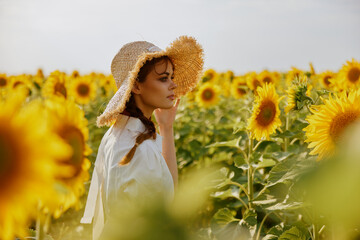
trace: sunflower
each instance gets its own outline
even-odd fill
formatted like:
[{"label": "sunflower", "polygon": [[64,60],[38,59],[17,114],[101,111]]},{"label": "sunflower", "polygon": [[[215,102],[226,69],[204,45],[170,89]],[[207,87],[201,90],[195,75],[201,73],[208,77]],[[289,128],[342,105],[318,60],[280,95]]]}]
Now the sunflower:
[{"label": "sunflower", "polygon": [[252,116],[248,120],[248,124],[247,129],[252,133],[252,137],[257,139],[258,141],[264,137],[269,140],[270,135],[275,132],[276,128],[282,125],[279,117],[280,111],[278,106],[280,100],[278,96],[272,83],[268,84],[267,83],[262,87],[257,87],[257,95],[255,99],[255,103],[253,112]]},{"label": "sunflower", "polygon": [[114,94],[117,90],[116,84],[114,79],[112,75],[111,74],[100,78],[100,87],[102,87],[103,91],[103,95],[108,96],[110,96]]},{"label": "sunflower", "polygon": [[235,76],[234,75],[233,71],[229,70],[225,72],[224,76],[225,80],[229,81],[227,82],[232,82]]},{"label": "sunflower", "polygon": [[246,81],[243,77],[235,77],[232,83],[231,84],[231,92],[233,97],[237,99],[243,98],[245,94],[246,94],[248,89]]},{"label": "sunflower", "polygon": [[290,71],[286,74],[286,82],[287,86],[290,86],[291,85],[293,80],[296,78],[301,78],[304,74],[305,73],[301,70],[297,68],[293,67],[292,67]]},{"label": "sunflower", "polygon": [[343,92],[333,98],[330,94],[329,99],[323,99],[324,104],[311,107],[312,114],[305,119],[310,123],[304,130],[307,138],[304,142],[311,142],[308,146],[310,148],[315,148],[309,153],[313,155],[319,154],[319,160],[332,155],[336,149],[336,145],[340,143],[342,139],[342,136],[346,128],[354,122],[360,119],[360,105],[358,104],[360,101],[360,91],[352,91],[349,93]]},{"label": "sunflower", "polygon": [[7,74],[0,74],[0,100],[1,98],[1,97],[5,96],[7,92],[9,84],[9,80],[7,76],[5,75]]},{"label": "sunflower", "polygon": [[316,74],[314,67],[312,63],[312,62],[309,63],[310,69],[310,71],[311,75],[315,76]]},{"label": "sunflower", "polygon": [[33,75],[33,81],[34,85],[38,87],[39,88],[41,88],[44,82],[44,76],[43,72],[41,68],[38,68],[37,73],[34,77]]},{"label": "sunflower", "polygon": [[308,84],[308,80],[306,76],[304,75],[300,78],[295,78],[295,79],[292,84],[286,92],[287,92],[288,102],[287,106],[285,108],[285,112],[287,113],[291,111],[289,110],[301,110],[305,105],[313,102],[313,101],[310,97],[312,86],[313,85]]},{"label": "sunflower", "polygon": [[217,75],[217,79],[215,80],[213,80],[212,84],[218,86],[221,90],[221,94],[225,97],[229,97],[231,94],[231,79],[230,75],[227,74],[229,73],[221,73]]},{"label": "sunflower", "polygon": [[72,78],[72,82],[71,82],[69,91],[71,96],[73,96],[76,102],[80,104],[87,104],[93,99],[96,97],[96,86],[94,82],[88,77],[78,77],[76,78]]},{"label": "sunflower", "polygon": [[342,83],[343,86],[348,89],[349,88],[358,89],[360,86],[360,62],[359,62],[354,59],[351,60],[353,61],[346,61],[347,64],[344,64],[342,68],[339,72],[339,79]]},{"label": "sunflower", "polygon": [[208,69],[203,73],[202,80],[203,83],[208,82],[212,82],[217,76],[218,75],[216,71],[215,70],[210,68],[211,69]]},{"label": "sunflower", "polygon": [[258,78],[261,83],[261,85],[264,85],[266,83],[273,83],[276,87],[278,80],[278,79],[275,75],[267,70],[265,70],[261,72],[258,76]]},{"label": "sunflower", "polygon": [[334,79],[336,75],[335,74],[334,72],[330,71],[325,71],[318,75],[318,79],[323,87],[327,89],[331,89],[333,86],[332,79]]},{"label": "sunflower", "polygon": [[199,105],[200,106],[207,108],[217,104],[218,100],[219,102],[219,97],[220,91],[219,87],[215,85],[208,82],[207,82],[200,87],[199,90],[196,95],[196,101]]},{"label": "sunflower", "polygon": [[27,96],[30,96],[31,92],[31,90],[33,87],[33,85],[31,79],[31,75],[21,74],[23,75],[13,76],[12,76],[9,78],[10,82],[10,91],[19,87],[22,87],[27,89]]},{"label": "sunflower", "polygon": [[257,72],[251,72],[247,74],[246,77],[248,87],[255,92],[257,88],[257,87],[262,86],[262,83],[260,79],[259,78],[258,74],[255,73]]},{"label": "sunflower", "polygon": [[57,172],[56,179],[60,185],[68,191],[60,192],[56,192],[59,206],[51,206],[54,208],[49,210],[54,213],[54,217],[59,217],[61,213],[65,211],[72,206],[79,207],[78,199],[84,192],[84,182],[89,179],[89,175],[88,171],[91,165],[91,164],[87,157],[92,151],[87,143],[89,135],[87,126],[88,122],[84,115],[84,113],[74,102],[63,99],[59,99],[55,100],[48,100],[44,103],[48,112],[52,130],[71,147],[73,153],[69,157],[57,159],[58,167],[59,171]]},{"label": "sunflower", "polygon": [[76,70],[74,70],[71,75],[72,78],[76,78],[80,76],[79,72]]},{"label": "sunflower", "polygon": [[37,101],[33,101],[23,106],[23,101],[13,94],[10,94],[6,101],[0,102],[0,150],[1,154],[0,163],[0,181],[4,183],[0,189],[0,238],[6,240],[15,238],[15,236],[24,237],[28,234],[28,226],[35,217],[39,201],[49,195],[53,183],[54,159],[66,157],[71,154],[71,149],[60,139],[47,128],[44,119],[46,119],[42,113],[41,108]]},{"label": "sunflower", "polygon": [[66,74],[56,70],[57,71],[52,72],[48,78],[45,81],[44,85],[42,89],[42,93],[44,97],[50,97],[54,96],[62,98],[67,98],[68,96],[68,90],[69,86],[68,81],[68,76],[66,76]]},{"label": "sunflower", "polygon": [[0,90],[3,89],[4,89],[8,86],[9,82],[8,78],[6,74],[0,74]]}]

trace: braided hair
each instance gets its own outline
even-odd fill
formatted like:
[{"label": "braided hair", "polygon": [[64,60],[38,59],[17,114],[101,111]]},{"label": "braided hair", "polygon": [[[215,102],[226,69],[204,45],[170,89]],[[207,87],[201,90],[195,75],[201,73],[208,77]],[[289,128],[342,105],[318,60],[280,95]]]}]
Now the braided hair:
[{"label": "braided hair", "polygon": [[[139,118],[145,126],[145,131],[137,136],[134,146],[131,149],[121,160],[121,161],[117,164],[121,166],[129,163],[133,157],[137,148],[141,143],[147,139],[151,138],[156,139],[156,130],[155,125],[151,119],[151,117],[149,118],[145,117],[143,113],[139,107],[136,104],[134,96],[131,91],[131,95],[126,105],[125,110],[121,114],[133,117]],[[160,62],[165,60],[167,65],[169,61],[174,66],[171,60],[168,56],[163,56],[158,58],[154,58],[145,62],[145,63],[140,70],[137,77],[136,81],[141,83],[145,81],[146,76],[150,73],[151,70],[155,68],[156,63]],[[160,75],[161,73],[155,72]]]}]

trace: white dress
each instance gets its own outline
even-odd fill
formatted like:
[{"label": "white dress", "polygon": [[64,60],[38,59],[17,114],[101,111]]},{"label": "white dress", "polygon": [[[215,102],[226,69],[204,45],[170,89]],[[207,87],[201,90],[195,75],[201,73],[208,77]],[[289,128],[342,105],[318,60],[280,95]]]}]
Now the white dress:
[{"label": "white dress", "polygon": [[90,224],[93,220],[93,240],[98,239],[104,227],[104,217],[111,212],[110,203],[124,198],[129,199],[135,198],[137,200],[146,199],[155,192],[163,194],[166,200],[172,201],[174,197],[174,186],[173,179],[166,162],[162,155],[162,136],[158,134],[155,140],[151,138],[146,140],[138,146],[132,159],[128,165],[122,166],[118,166],[118,162],[125,156],[134,145],[137,136],[145,130],[145,126],[140,119],[120,114],[115,124],[110,127],[103,137],[99,147],[88,195],[86,204],[84,214],[80,222]]}]

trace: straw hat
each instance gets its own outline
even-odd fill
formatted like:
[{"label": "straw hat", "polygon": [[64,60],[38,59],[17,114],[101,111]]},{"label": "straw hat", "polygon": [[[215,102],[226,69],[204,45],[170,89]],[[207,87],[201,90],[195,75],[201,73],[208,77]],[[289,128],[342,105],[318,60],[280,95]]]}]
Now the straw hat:
[{"label": "straw hat", "polygon": [[204,63],[202,46],[196,42],[195,38],[187,36],[180,36],[175,40],[164,50],[147,41],[136,41],[125,44],[114,57],[111,64],[111,71],[116,83],[117,91],[109,102],[105,110],[101,115],[97,117],[97,126],[100,127],[105,125],[110,126],[117,117],[119,113],[123,112],[130,97],[133,85],[141,68],[147,60],[164,56],[168,56],[174,64],[174,81],[178,87],[173,90],[176,98],[184,95],[195,87],[198,81],[201,77]]}]

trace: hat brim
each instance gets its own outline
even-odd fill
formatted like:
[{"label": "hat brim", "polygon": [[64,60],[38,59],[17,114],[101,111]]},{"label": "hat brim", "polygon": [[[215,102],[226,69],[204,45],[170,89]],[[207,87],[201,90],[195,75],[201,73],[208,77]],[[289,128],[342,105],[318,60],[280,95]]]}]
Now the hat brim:
[{"label": "hat brim", "polygon": [[181,36],[175,40],[163,51],[151,52],[146,52],[140,55],[133,69],[129,73],[128,77],[124,81],[109,102],[105,110],[101,115],[97,117],[97,126],[100,127],[105,125],[110,126],[116,119],[119,113],[123,112],[126,106],[126,103],[130,98],[132,87],[142,66],[148,61],[154,58],[158,58],[164,56],[168,56],[174,65],[174,81],[178,87],[174,89],[175,97],[177,98],[186,94],[187,92],[192,90],[197,84],[203,73],[204,57],[202,46],[196,42],[196,41],[193,37],[185,36]]}]

